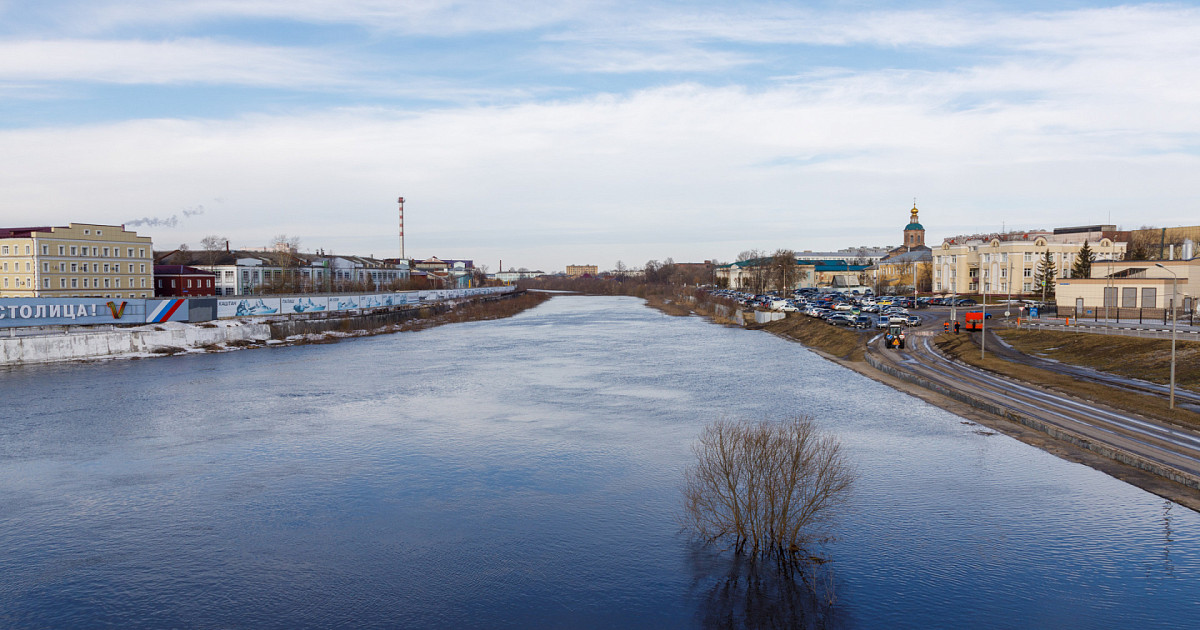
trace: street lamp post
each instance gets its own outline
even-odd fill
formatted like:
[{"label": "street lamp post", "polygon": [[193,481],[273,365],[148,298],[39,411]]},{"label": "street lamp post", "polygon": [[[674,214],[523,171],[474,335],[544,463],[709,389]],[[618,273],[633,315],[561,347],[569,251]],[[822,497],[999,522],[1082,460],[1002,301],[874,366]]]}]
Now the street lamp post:
[{"label": "street lamp post", "polygon": [[981,360],[985,359],[986,335],[986,301],[987,293],[990,283],[981,278],[980,280],[983,286],[982,295],[980,326],[980,332]]},{"label": "street lamp post", "polygon": [[1162,268],[1173,276],[1173,286],[1171,306],[1172,314],[1172,341],[1171,350],[1170,383],[1169,408],[1174,410],[1175,404],[1175,388],[1176,378],[1175,374],[1176,360],[1177,311],[1176,305],[1177,299],[1177,274],[1160,263],[1155,263],[1155,266]]}]

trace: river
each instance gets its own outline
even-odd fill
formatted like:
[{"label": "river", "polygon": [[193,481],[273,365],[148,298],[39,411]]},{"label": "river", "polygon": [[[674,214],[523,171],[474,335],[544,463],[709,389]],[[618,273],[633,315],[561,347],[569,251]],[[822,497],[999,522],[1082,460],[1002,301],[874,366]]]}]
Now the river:
[{"label": "river", "polygon": [[[0,628],[330,628],[722,627],[728,619],[813,619],[833,628],[1006,628],[1193,627],[1200,614],[1200,516],[1103,474],[982,428],[817,357],[801,346],[766,334],[662,315],[632,298],[561,296],[510,319],[467,323],[336,343],[131,361],[25,367],[0,373]],[[677,526],[682,471],[693,458],[688,447],[705,422],[721,417],[775,417],[805,413],[841,439],[860,476],[834,540],[822,548],[837,603],[817,611],[787,609],[803,597],[729,589],[730,559],[693,545]]]}]

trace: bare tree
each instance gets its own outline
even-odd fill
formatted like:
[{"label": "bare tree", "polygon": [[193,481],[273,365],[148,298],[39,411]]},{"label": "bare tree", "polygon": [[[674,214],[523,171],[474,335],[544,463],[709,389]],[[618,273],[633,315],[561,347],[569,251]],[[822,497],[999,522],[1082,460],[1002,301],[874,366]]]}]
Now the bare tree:
[{"label": "bare tree", "polygon": [[796,263],[796,256],[794,250],[778,249],[771,257],[767,273],[769,277],[767,284],[779,291],[791,291],[799,281],[803,279],[805,274]]},{"label": "bare tree", "polygon": [[728,545],[737,554],[774,559],[789,567],[800,563],[805,556],[801,552],[827,537],[831,518],[845,501],[855,475],[835,439],[818,431],[811,418],[799,416],[779,422],[721,420],[706,426],[693,447],[698,462],[685,472],[683,521],[686,528],[707,543]]},{"label": "bare tree", "polygon": [[204,252],[203,258],[206,264],[213,265],[225,249],[227,241],[227,238],[217,235],[207,235],[201,241],[201,247]]},{"label": "bare tree", "polygon": [[294,254],[299,251],[300,239],[298,236],[289,236],[285,234],[278,234],[271,241],[270,247],[273,251]]}]

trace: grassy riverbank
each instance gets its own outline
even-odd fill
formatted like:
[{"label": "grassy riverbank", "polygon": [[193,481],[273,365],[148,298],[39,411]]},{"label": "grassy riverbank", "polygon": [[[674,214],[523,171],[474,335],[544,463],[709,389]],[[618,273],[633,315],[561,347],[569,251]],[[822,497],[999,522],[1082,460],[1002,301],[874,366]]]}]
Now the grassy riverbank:
[{"label": "grassy riverbank", "polygon": [[823,352],[836,358],[848,361],[862,362],[867,340],[872,332],[831,325],[820,319],[799,315],[792,315],[784,319],[761,325],[762,329],[787,338],[795,340],[809,347]]},{"label": "grassy riverbank", "polygon": [[[1150,339],[1096,334],[1030,330],[1003,330],[997,332],[1005,341],[1023,353],[1071,364],[1084,366],[1119,375],[1164,384],[1169,383],[1170,373],[1171,343],[1169,339]],[[1200,391],[1200,343],[1178,340],[1176,350],[1176,382],[1178,387]]]},{"label": "grassy riverbank", "polygon": [[[974,342],[971,335],[964,334],[942,333],[935,338],[935,344],[946,354],[965,363],[1067,395],[1102,403],[1115,408],[1194,428],[1200,428],[1200,414],[1181,408],[1170,409],[1167,400],[1153,395],[1141,394],[1096,383],[1081,381],[1069,376],[999,358],[991,353],[981,359],[979,346]],[[1104,349],[1105,342],[1115,340],[1148,342],[1157,341],[1070,333],[1048,333],[1039,331],[1031,334],[1042,335],[1063,335],[1073,337],[1096,337],[1091,340],[1082,340],[1081,346],[1095,344],[1094,353],[1115,353]],[[1128,359],[1111,361],[1114,365],[1118,363],[1129,375],[1144,378],[1136,369],[1137,360],[1146,360],[1152,350],[1133,343]],[[1056,341],[1042,337],[1035,344],[1049,348],[1061,347],[1053,344],[1067,341],[1062,339]],[[1027,348],[1035,347],[1033,340],[1021,339],[1021,343]],[[1101,359],[1093,358],[1090,363],[1100,363]],[[1167,341],[1167,359],[1169,363],[1169,341]],[[1003,337],[1011,344],[1007,334]],[[1014,347],[1027,351],[1014,343]]]}]

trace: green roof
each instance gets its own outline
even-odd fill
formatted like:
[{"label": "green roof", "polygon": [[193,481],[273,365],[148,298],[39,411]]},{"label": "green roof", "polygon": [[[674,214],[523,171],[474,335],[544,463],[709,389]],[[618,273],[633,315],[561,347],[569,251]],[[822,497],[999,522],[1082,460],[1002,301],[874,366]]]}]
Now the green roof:
[{"label": "green roof", "polygon": [[905,231],[912,230],[924,230],[922,225],[914,222],[909,224],[905,227]]}]

